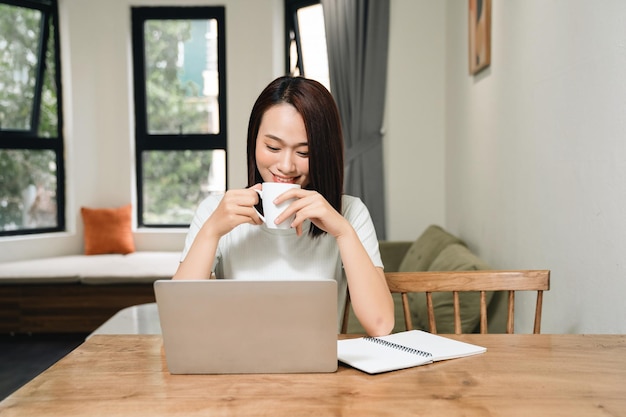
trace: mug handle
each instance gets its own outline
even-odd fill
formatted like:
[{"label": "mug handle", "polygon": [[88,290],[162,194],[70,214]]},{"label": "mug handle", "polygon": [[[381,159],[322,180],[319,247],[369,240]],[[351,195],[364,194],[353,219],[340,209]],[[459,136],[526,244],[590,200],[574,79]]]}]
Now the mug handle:
[{"label": "mug handle", "polygon": [[[264,223],[266,223],[265,217],[255,208],[255,210],[257,214]],[[263,198],[262,195],[262,190],[254,189],[253,190],[257,192],[257,193],[261,199]]]}]

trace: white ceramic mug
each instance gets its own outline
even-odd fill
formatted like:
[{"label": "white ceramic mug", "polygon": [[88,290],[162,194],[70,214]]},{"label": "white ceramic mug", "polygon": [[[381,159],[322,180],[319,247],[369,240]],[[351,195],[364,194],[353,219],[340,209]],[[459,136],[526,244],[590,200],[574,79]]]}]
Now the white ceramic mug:
[{"label": "white ceramic mug", "polygon": [[262,185],[262,190],[254,189],[259,195],[262,201],[264,216],[257,212],[259,216],[264,222],[268,228],[277,229],[289,229],[291,224],[295,218],[295,214],[286,219],[279,224],[275,224],[275,219],[296,199],[290,199],[276,206],[273,202],[278,196],[290,189],[297,189],[301,188],[299,184],[292,184],[272,182],[264,182]]}]

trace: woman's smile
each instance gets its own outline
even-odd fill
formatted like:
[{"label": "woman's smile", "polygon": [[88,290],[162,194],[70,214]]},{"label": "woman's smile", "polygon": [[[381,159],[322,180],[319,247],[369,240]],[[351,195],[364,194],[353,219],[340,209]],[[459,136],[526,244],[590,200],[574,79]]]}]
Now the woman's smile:
[{"label": "woman's smile", "polygon": [[287,178],[279,176],[275,174],[273,174],[273,180],[272,182],[282,183],[293,184],[297,183],[297,179],[300,177],[291,177]]}]

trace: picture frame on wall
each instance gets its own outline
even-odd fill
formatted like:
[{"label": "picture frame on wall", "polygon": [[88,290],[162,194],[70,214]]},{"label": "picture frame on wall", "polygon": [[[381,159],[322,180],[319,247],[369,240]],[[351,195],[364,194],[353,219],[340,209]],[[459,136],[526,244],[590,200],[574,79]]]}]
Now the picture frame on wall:
[{"label": "picture frame on wall", "polygon": [[469,71],[470,75],[475,75],[489,66],[491,62],[491,0],[468,0],[469,4],[468,22],[469,36]]}]

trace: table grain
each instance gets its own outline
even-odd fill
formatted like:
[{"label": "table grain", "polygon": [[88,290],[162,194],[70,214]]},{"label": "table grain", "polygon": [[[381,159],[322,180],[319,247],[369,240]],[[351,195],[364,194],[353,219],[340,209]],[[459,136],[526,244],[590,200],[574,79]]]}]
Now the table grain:
[{"label": "table grain", "polygon": [[487,347],[487,353],[376,375],[370,375],[340,364],[337,373],[320,374],[171,375],[167,370],[160,335],[95,335],[47,370],[0,403],[1,417],[22,416],[239,416],[422,416],[626,416],[626,335],[495,335],[452,335],[448,337]]}]

